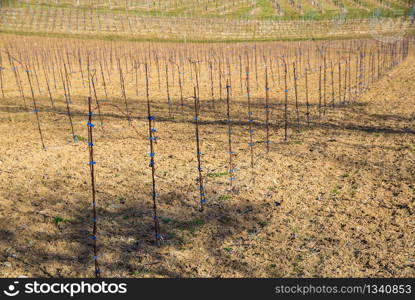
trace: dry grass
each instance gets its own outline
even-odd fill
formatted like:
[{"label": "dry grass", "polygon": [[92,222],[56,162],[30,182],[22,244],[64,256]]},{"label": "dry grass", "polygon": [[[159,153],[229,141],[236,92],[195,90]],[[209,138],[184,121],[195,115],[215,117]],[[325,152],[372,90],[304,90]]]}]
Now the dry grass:
[{"label": "dry grass", "polygon": [[[81,36],[91,38],[128,40],[201,41],[232,41],[297,40],[325,39],[358,37],[362,38],[379,34],[397,34],[401,32],[409,32],[414,30],[414,25],[411,21],[411,13],[408,8],[395,15],[392,9],[385,11],[389,14],[382,14],[377,18],[368,18],[373,15],[373,10],[365,11],[363,15],[351,10],[346,16],[336,10],[330,10],[325,14],[321,15],[312,11],[305,14],[294,11],[285,17],[276,18],[271,5],[262,2],[261,6],[246,9],[247,16],[254,16],[254,18],[234,18],[229,14],[208,16],[199,11],[192,15],[169,14],[161,16],[154,13],[144,15],[135,11],[117,10],[84,9],[55,6],[16,6],[0,8],[0,32],[7,32],[24,33],[28,35],[47,35],[51,36],[62,35],[77,37]],[[265,14],[266,17],[257,17]]]},{"label": "dry grass", "polygon": [[[376,83],[355,103],[329,110],[321,120],[314,119],[309,129],[303,124],[301,133],[292,132],[289,142],[283,142],[279,89],[271,95],[275,104],[272,116],[272,143],[269,155],[265,155],[264,128],[259,122],[255,123],[255,167],[252,172],[249,167],[248,135],[246,122],[235,122],[234,128],[237,174],[236,187],[230,191],[227,178],[226,123],[218,121],[224,119],[224,102],[219,100],[216,114],[202,106],[201,136],[207,188],[207,210],[202,213],[198,212],[197,174],[191,99],[186,104],[184,116],[175,104],[175,119],[157,118],[158,140],[156,147],[157,182],[163,242],[160,248],[153,245],[152,238],[151,182],[143,95],[135,98],[129,90],[129,100],[138,134],[130,128],[124,117],[109,107],[104,108],[105,130],[95,129],[96,142],[98,218],[98,243],[103,276],[114,277],[414,277],[414,194],[415,132],[413,126],[415,117],[413,80],[415,57],[411,57]],[[0,103],[0,183],[3,187],[0,196],[0,273],[0,277],[35,276],[89,277],[93,275],[92,252],[89,235],[92,224],[87,147],[84,142],[72,143],[61,95],[56,110],[47,109],[47,96],[38,96],[42,105],[41,120],[46,139],[47,151],[40,149],[34,114],[27,113],[20,104],[22,100],[14,92],[13,78],[10,72],[6,82],[8,97]],[[88,88],[73,90],[75,131],[80,136],[87,136],[84,96]],[[165,92],[153,88],[151,93],[156,116],[166,116]],[[244,97],[236,93],[233,98],[235,116],[245,116]],[[254,92],[253,101],[259,103],[264,100],[260,92]],[[73,86],[80,86],[80,79],[73,77]],[[122,105],[122,100],[114,97],[110,102]],[[191,86],[187,85],[185,94],[191,94]],[[205,73],[200,82],[208,82]],[[254,115],[262,114],[259,108]]]}]

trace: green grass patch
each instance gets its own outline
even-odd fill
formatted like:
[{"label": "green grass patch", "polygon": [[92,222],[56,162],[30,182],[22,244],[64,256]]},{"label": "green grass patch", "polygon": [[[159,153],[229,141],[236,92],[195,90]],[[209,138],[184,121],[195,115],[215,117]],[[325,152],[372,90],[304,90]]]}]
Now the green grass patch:
[{"label": "green grass patch", "polygon": [[144,273],[148,273],[150,271],[145,267],[141,267],[141,269],[130,272],[130,276],[140,276],[144,274]]},{"label": "green grass patch", "polygon": [[334,189],[332,189],[331,193],[334,195],[340,195],[341,193],[340,189],[342,188],[339,186],[335,187]]},{"label": "green grass patch", "polygon": [[174,232],[169,232],[166,234],[166,238],[169,240],[175,239],[177,236]]},{"label": "green grass patch", "polygon": [[197,218],[187,222],[186,222],[180,225],[179,228],[181,230],[186,230],[192,232],[190,233],[194,233],[198,231],[205,223],[202,219],[197,219]]},{"label": "green grass patch", "polygon": [[172,241],[173,241],[177,244],[181,246],[185,245],[187,243],[186,239],[180,236],[174,232],[168,232],[166,235],[166,239]]},{"label": "green grass patch", "polygon": [[167,223],[165,224],[174,223],[174,220],[169,218],[161,218],[162,222]]},{"label": "green grass patch", "polygon": [[415,144],[408,144],[404,146],[406,147],[405,148],[409,150],[411,152],[415,154]]},{"label": "green grass patch", "polygon": [[258,14],[254,15],[259,19],[272,18],[276,16],[276,12],[274,7],[270,0],[259,0],[258,2],[257,0],[257,5],[260,9]]},{"label": "green grass patch", "polygon": [[224,194],[220,196],[219,199],[219,200],[224,201],[233,199],[232,198],[232,196],[227,194]]},{"label": "green grass patch", "polygon": [[250,16],[250,13],[252,8],[250,7],[244,7],[234,11],[227,15],[228,16],[238,19],[240,19],[245,18]]},{"label": "green grass patch", "polygon": [[[155,36],[147,35],[143,36],[123,35],[100,33],[102,34],[85,34],[63,33],[56,33],[36,31],[29,31],[0,29],[0,33],[25,36],[32,36],[54,38],[67,38],[89,40],[118,41],[140,42],[179,43],[183,42],[203,44],[218,43],[239,43],[254,42],[258,43],[262,42],[283,41],[299,41],[310,40],[310,37],[289,37],[261,38],[247,38],[235,39],[229,38],[225,40],[212,38],[211,39],[201,38],[178,38],[162,38]],[[329,36],[329,35],[311,38],[313,41],[340,40],[373,38],[372,34],[369,33],[365,34],[352,34],[340,36]],[[405,32],[409,35],[415,35],[415,30],[409,30]]]},{"label": "green grass patch", "polygon": [[68,221],[63,218],[58,216],[57,216],[53,218],[53,222],[57,225],[61,223]]}]

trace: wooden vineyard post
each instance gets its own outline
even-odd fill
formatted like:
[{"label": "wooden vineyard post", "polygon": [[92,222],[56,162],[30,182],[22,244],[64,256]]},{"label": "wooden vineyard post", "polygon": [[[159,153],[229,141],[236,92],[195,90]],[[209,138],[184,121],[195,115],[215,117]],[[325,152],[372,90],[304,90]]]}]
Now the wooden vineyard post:
[{"label": "wooden vineyard post", "polygon": [[97,245],[97,218],[96,201],[95,178],[95,171],[94,166],[97,164],[94,160],[94,148],[93,129],[94,125],[92,122],[92,116],[91,97],[88,97],[88,124],[87,122],[88,129],[88,139],[89,159],[90,172],[91,184],[92,202],[93,218],[92,241],[93,251],[94,257],[93,255],[95,270],[95,277],[100,279],[101,273],[99,267]]},{"label": "wooden vineyard post", "polygon": [[199,128],[199,99],[198,99],[196,87],[194,87],[194,112],[195,130],[196,150],[198,166],[198,180],[199,184],[200,204],[200,209],[201,213],[204,209],[204,208],[206,201],[205,195],[205,191],[202,170],[203,172],[201,161],[201,156],[202,154],[200,145]]},{"label": "wooden vineyard post", "polygon": [[150,160],[149,166],[151,167],[152,175],[152,190],[153,212],[154,227],[155,239],[155,244],[159,245],[161,239],[160,228],[157,211],[157,195],[156,190],[155,167],[155,156],[156,154],[154,148],[155,148],[154,143],[156,140],[155,134],[157,131],[154,126],[155,118],[151,112],[151,106],[149,94],[149,85],[148,66],[146,62],[145,66],[146,84],[146,92],[147,110],[148,128],[149,132]]},{"label": "wooden vineyard post", "polygon": [[43,149],[46,150],[46,147],[45,147],[43,135],[40,123],[39,110],[35,99],[34,92],[32,84],[32,81],[29,73],[31,72],[28,67],[27,65],[26,67],[26,72],[28,79],[31,91],[32,98],[34,109],[34,113],[35,111],[37,121],[38,129],[42,146]]}]

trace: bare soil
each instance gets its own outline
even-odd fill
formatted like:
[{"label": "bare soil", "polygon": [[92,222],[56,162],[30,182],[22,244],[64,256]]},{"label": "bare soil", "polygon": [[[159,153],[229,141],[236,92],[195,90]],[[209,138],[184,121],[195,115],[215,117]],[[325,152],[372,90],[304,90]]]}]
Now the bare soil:
[{"label": "bare soil", "polygon": [[[157,118],[158,141],[156,145],[156,181],[158,193],[158,204],[163,241],[159,247],[154,245],[151,191],[151,175],[144,99],[130,101],[135,131],[121,114],[112,108],[103,106],[104,131],[95,118],[95,149],[98,213],[98,244],[102,274],[106,277],[415,277],[414,244],[415,124],[414,56],[410,56],[407,60],[377,82],[357,102],[327,110],[321,119],[313,118],[309,127],[302,121],[300,133],[291,130],[288,142],[283,141],[281,106],[272,113],[272,144],[268,155],[265,150],[263,123],[254,122],[255,166],[250,168],[247,122],[235,120],[234,125],[234,149],[237,181],[231,190],[228,177],[227,125],[224,121],[225,101],[217,101],[217,114],[203,112],[209,104],[202,104],[201,134],[207,205],[204,212],[199,212],[196,154],[192,116],[192,100],[186,100],[185,113],[181,114],[175,98],[175,119]],[[93,266],[91,240],[91,196],[87,145],[84,141],[72,142],[62,99],[56,110],[42,109],[41,122],[45,135],[47,150],[41,148],[34,114],[24,110],[18,95],[1,100],[0,108],[0,277],[28,276],[33,277],[93,277]],[[85,98],[77,98],[74,90],[74,112],[75,132],[82,137],[87,137]],[[154,115],[166,115],[165,97],[155,96]],[[232,100],[235,115],[245,115],[246,111],[236,104],[247,100],[235,96]],[[43,106],[47,107],[47,98],[44,94]],[[11,75],[7,82],[13,82]]]}]

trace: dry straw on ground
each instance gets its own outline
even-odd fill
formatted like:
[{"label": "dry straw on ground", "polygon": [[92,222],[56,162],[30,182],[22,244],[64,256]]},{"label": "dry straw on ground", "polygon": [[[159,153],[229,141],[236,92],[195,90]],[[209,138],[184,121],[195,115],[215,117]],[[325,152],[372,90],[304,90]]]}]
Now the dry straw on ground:
[{"label": "dry straw on ground", "polygon": [[[308,76],[312,115],[311,124],[307,128],[304,116],[304,78],[299,84],[301,119],[301,131],[296,133],[294,107],[290,105],[290,133],[288,142],[284,142],[283,117],[284,92],[276,77],[271,86],[269,100],[272,105],[270,116],[271,137],[270,152],[266,155],[266,127],[254,122],[255,160],[251,171],[245,92],[238,92],[239,72],[234,72],[231,99],[234,159],[237,179],[230,191],[228,172],[228,125],[226,121],[226,80],[223,84],[223,99],[219,100],[215,82],[216,112],[208,110],[210,99],[210,72],[201,72],[201,120],[200,124],[207,204],[203,213],[199,212],[198,176],[195,149],[192,99],[193,87],[188,76],[184,87],[185,113],[181,113],[177,74],[171,90],[175,118],[168,118],[164,78],[159,91],[156,70],[153,65],[150,91],[154,115],[163,117],[157,119],[156,176],[162,242],[159,248],[153,242],[151,171],[149,164],[148,122],[144,90],[135,91],[133,72],[127,75],[126,88],[128,104],[133,119],[131,128],[124,114],[110,106],[102,106],[104,130],[100,129],[97,113],[94,128],[98,214],[99,257],[104,277],[401,277],[414,277],[414,172],[415,154],[413,84],[415,58],[412,54],[403,63],[381,77],[355,102],[326,109],[326,115],[317,119],[318,73]],[[47,149],[40,148],[35,115],[25,110],[11,71],[3,73],[6,96],[0,103],[0,183],[2,187],[0,198],[0,277],[31,276],[89,277],[93,275],[90,230],[92,226],[87,145],[81,139],[87,135],[85,100],[89,92],[79,73],[71,75],[71,92],[74,129],[80,140],[73,143],[61,87],[53,93],[56,109],[51,109],[45,82],[41,88],[41,95],[36,92]],[[265,117],[263,88],[256,90],[255,75],[251,75],[254,116],[262,122]],[[108,102],[124,108],[115,70],[113,70]],[[265,86],[263,68],[257,72],[260,86]],[[99,98],[104,97],[103,86],[99,85]],[[39,72],[39,81],[46,82],[43,74]]]}]

